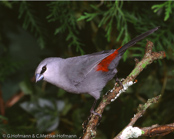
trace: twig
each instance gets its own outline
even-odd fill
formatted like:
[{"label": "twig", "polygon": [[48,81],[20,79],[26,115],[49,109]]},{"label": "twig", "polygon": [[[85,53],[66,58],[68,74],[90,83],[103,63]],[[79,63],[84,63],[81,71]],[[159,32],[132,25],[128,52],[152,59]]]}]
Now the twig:
[{"label": "twig", "polygon": [[138,108],[138,113],[135,115],[134,116],[131,120],[131,122],[127,125],[129,126],[133,126],[138,119],[142,116],[148,107],[152,104],[157,103],[159,99],[161,96],[160,94],[159,96],[157,96],[151,99],[148,99],[148,100],[144,105],[140,104]]},{"label": "twig", "polygon": [[113,139],[122,139],[137,138],[140,136],[147,136],[151,137],[158,136],[163,136],[168,134],[174,131],[174,123],[170,123],[172,124],[162,125],[153,125],[149,127],[140,128],[136,127],[128,126],[120,133]]},{"label": "twig", "polygon": [[168,134],[174,131],[174,123],[170,123],[172,124],[162,125],[154,125],[150,127],[145,127],[140,129],[144,131],[144,134],[141,136],[147,136],[151,137],[158,136],[163,136]]},{"label": "twig", "polygon": [[[145,131],[139,128],[139,129],[133,132],[131,131],[130,130],[135,123],[141,116],[142,118],[142,116],[148,107],[153,104],[158,102],[158,101],[160,97],[160,95],[151,99],[147,99],[149,100],[143,105],[141,103],[138,108],[138,111],[131,120],[131,121],[119,134],[115,137],[113,138],[116,139],[124,139],[132,137],[135,137],[142,136],[142,133],[143,135]],[[138,136],[136,133],[138,130]],[[129,129],[129,133],[128,131],[127,129]],[[139,135],[139,131],[140,129],[140,133]],[[129,128],[130,126],[131,128]],[[126,133],[125,131],[126,129]]]},{"label": "twig", "polygon": [[[133,70],[126,79],[122,83],[124,87],[126,87],[131,86],[134,82],[135,78],[139,75],[146,66],[150,64],[155,60],[160,59],[162,59],[166,57],[165,52],[152,52],[153,43],[149,41],[147,41],[146,48],[146,52],[142,60],[138,63],[137,64]],[[114,86],[114,88],[105,95],[103,97],[99,105],[96,110],[96,112],[102,115],[103,112],[106,106],[111,103],[111,99],[112,101],[115,100],[124,90],[121,86],[119,87]],[[96,136],[96,128],[99,122],[99,117],[95,115],[93,115],[89,121],[87,125],[82,138],[85,139],[89,139]]]},{"label": "twig", "polygon": [[11,107],[19,101],[24,95],[25,94],[21,91],[19,92],[13,96],[5,103],[5,107]]}]

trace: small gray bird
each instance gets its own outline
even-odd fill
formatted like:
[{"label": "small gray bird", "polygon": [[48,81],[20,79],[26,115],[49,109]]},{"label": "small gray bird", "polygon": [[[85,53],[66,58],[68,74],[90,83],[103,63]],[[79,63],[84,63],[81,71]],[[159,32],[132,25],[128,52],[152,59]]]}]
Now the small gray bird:
[{"label": "small gray bird", "polygon": [[64,58],[53,57],[47,58],[42,61],[38,66],[35,72],[36,79],[36,83],[37,82],[43,79],[44,80],[50,83],[67,91],[68,92],[70,92],[78,94],[87,93],[94,97],[96,99],[95,100],[90,112],[98,115],[94,110],[94,109],[96,102],[100,97],[101,90],[104,88],[108,81],[109,81],[116,75],[117,71],[117,67],[122,56],[127,49],[135,44],[158,29],[158,27],[155,28],[150,30],[140,35],[121,47],[115,50],[103,51],[91,54],[63,59]]}]

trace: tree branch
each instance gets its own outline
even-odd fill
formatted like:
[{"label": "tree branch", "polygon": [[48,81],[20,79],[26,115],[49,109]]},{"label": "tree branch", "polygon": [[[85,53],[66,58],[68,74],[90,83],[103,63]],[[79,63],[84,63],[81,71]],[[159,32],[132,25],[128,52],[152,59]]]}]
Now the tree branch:
[{"label": "tree branch", "polygon": [[144,131],[144,134],[141,136],[147,136],[151,137],[158,136],[163,136],[168,134],[174,131],[174,123],[170,123],[172,124],[162,125],[153,125],[150,127],[145,127],[140,129]]},{"label": "tree branch", "polygon": [[153,104],[158,102],[158,101],[160,97],[160,96],[161,95],[157,96],[151,99],[148,99],[148,100],[144,105],[140,104],[137,110],[138,110],[138,111],[131,120],[131,121],[119,134],[115,137],[113,138],[116,139],[125,139],[135,137],[137,138],[138,136],[142,136],[146,131],[142,129],[136,127],[132,127],[139,118],[142,117],[142,116],[145,112],[148,107]]},{"label": "tree branch", "polygon": [[151,137],[156,136],[163,136],[168,134],[174,131],[174,123],[165,125],[153,125],[149,127],[140,128],[136,127],[132,127],[139,118],[142,117],[142,116],[148,107],[153,104],[158,102],[160,97],[162,96],[160,95],[155,97],[151,99],[150,99],[143,105],[140,104],[138,108],[138,111],[131,120],[131,121],[119,134],[115,137],[113,138],[116,139],[123,139],[134,138],[138,138],[140,136],[147,136]]},{"label": "tree branch", "polygon": [[[166,57],[165,52],[152,52],[153,43],[151,41],[147,41],[146,47],[145,54],[142,60],[136,64],[135,68],[132,71],[128,76],[123,82],[123,89],[122,86],[116,87],[116,84],[113,89],[109,91],[106,95],[104,95],[99,105],[96,110],[96,112],[102,115],[103,112],[106,106],[116,99],[117,99],[119,95],[127,89],[127,88],[135,83],[135,79],[142,71],[147,65],[151,64],[154,60],[161,59],[165,58]],[[92,115],[90,120],[88,122],[85,128],[84,129],[84,133],[82,138],[85,139],[89,139],[96,136],[96,128],[99,122],[99,118],[100,119],[97,115]]]}]

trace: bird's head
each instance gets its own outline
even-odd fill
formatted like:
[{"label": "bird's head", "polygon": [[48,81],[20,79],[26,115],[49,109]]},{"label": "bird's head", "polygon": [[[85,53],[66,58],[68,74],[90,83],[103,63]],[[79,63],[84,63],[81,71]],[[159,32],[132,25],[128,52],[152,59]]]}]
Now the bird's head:
[{"label": "bird's head", "polygon": [[35,78],[36,82],[43,80],[49,81],[48,80],[52,79],[55,73],[56,68],[57,70],[58,65],[56,64],[59,60],[58,58],[50,57],[52,58],[47,58],[42,61],[38,66],[35,72]]}]

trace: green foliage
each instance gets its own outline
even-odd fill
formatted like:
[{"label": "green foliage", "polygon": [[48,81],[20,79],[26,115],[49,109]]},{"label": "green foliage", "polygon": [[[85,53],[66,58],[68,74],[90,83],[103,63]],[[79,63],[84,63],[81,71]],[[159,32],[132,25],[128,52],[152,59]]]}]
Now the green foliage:
[{"label": "green foliage", "polygon": [[[100,27],[105,26],[106,36],[108,43],[111,39],[111,36],[113,36],[113,28],[116,28],[119,33],[116,39],[117,43],[119,41],[121,37],[123,38],[122,43],[123,44],[129,41],[130,39],[128,31],[128,27],[126,19],[126,15],[124,13],[122,9],[123,5],[123,1],[115,1],[115,3],[111,2],[107,3],[105,3],[108,9],[106,10],[101,10],[96,7],[98,6],[91,5],[91,7],[97,12],[91,13],[83,13],[86,15],[82,15],[78,20],[86,19],[86,21],[90,21],[94,19],[94,17],[101,15],[103,17],[100,20],[99,24],[98,22],[98,27]],[[127,57],[127,54],[123,57],[124,61]]]},{"label": "green foliage", "polygon": [[44,32],[43,33],[44,29],[40,26],[42,26],[42,24],[39,20],[38,17],[35,16],[36,11],[34,11],[34,8],[33,10],[31,4],[24,1],[23,1],[21,2],[20,3],[19,14],[18,18],[21,19],[22,17],[24,18],[23,21],[23,28],[27,30],[28,29],[30,28],[30,30],[33,34],[34,33],[35,36],[38,37],[38,42],[41,48],[44,48],[45,47]]},{"label": "green foliage", "polygon": [[165,10],[165,14],[164,21],[167,21],[169,19],[170,15],[171,13],[172,15],[172,9],[174,9],[174,2],[170,1],[167,1],[161,4],[153,5],[152,8],[153,9],[155,13],[159,12],[163,10],[164,7]]},{"label": "green foliage", "polygon": [[9,8],[12,8],[12,3],[8,1],[2,1],[2,4]]},{"label": "green foliage", "polygon": [[[170,44],[174,39],[173,30],[173,26],[169,26],[164,24],[161,22],[156,22],[156,21],[148,23],[149,25],[146,24],[149,19],[149,17],[144,15],[148,14],[147,10],[144,11],[144,14],[142,11],[141,16],[137,11],[133,11],[132,14],[127,10],[123,8],[123,1],[116,1],[115,3],[111,2],[105,2],[104,5],[109,9],[105,10],[99,9],[97,5],[91,5],[93,12],[87,13],[86,11],[82,16],[78,18],[78,21],[85,20],[88,22],[93,21],[97,23],[99,28],[103,26],[106,32],[106,36],[108,41],[111,41],[111,37],[113,37],[114,36],[113,31],[116,26],[117,31],[117,35],[115,40],[116,42],[120,41],[121,38],[122,40],[122,44],[124,44],[130,40],[130,37],[128,27],[130,23],[134,25],[135,28],[136,26],[137,32],[144,32],[148,30],[150,24],[152,29],[153,28],[157,26],[160,26],[164,28],[168,28],[166,33],[166,30],[159,30],[157,34],[155,34],[155,38],[151,37],[151,40],[155,43],[157,43],[157,49],[155,50],[165,50],[163,46],[166,46],[171,48]],[[164,2],[163,4],[159,5],[153,5],[151,9],[155,9],[156,13],[160,6],[161,7],[165,6],[166,8],[165,17],[166,21],[169,17],[169,14],[171,14],[171,10],[173,6],[173,2]],[[142,57],[144,53],[144,48],[142,47],[133,47],[135,48],[131,48],[124,54],[123,59],[126,60],[129,50],[139,51],[142,53],[136,54],[136,53],[131,56],[137,57],[138,56]],[[144,45],[144,41],[143,41],[138,44]],[[154,17],[157,15],[150,15]],[[154,34],[150,35],[154,37]],[[168,33],[168,35],[164,34]],[[159,7],[156,9],[155,8]],[[162,35],[163,37],[160,36]]]},{"label": "green foliage", "polygon": [[68,32],[67,34],[66,41],[68,41],[70,42],[68,46],[70,47],[75,46],[76,46],[76,50],[77,52],[80,51],[82,55],[84,52],[82,48],[81,49],[82,44],[80,42],[78,37],[77,36],[79,33],[78,29],[77,29],[75,13],[72,8],[71,4],[72,3],[67,1],[65,2],[54,1],[49,4],[48,5],[50,13],[47,17],[49,23],[50,22],[56,22],[56,21],[60,22],[60,26],[56,28],[54,34],[56,35],[60,33],[65,33],[66,31]]},{"label": "green foliage", "polygon": [[2,82],[10,75],[16,72],[22,65],[22,63],[20,62],[14,61],[9,58],[0,58],[0,68],[1,66],[0,71],[0,82]]},{"label": "green foliage", "polygon": [[93,5],[91,5],[91,6],[95,12],[91,13],[89,13],[85,12],[82,16],[78,18],[78,21],[83,20],[89,21],[93,20],[96,16],[100,16],[101,14],[102,18],[100,20],[99,24],[98,22],[98,27],[100,27],[105,26],[106,36],[108,41],[110,41],[112,34],[111,35],[115,23],[117,28],[120,32],[116,40],[117,41],[119,41],[122,36],[124,36],[123,43],[124,43],[128,42],[129,38],[128,34],[127,23],[125,16],[122,10],[123,5],[123,1],[115,1],[115,3],[111,2],[107,3],[105,3],[108,9],[106,10],[100,10],[97,6]]}]

